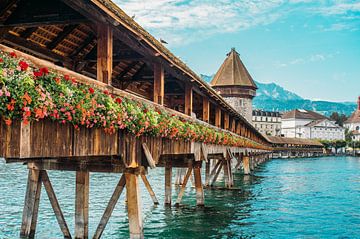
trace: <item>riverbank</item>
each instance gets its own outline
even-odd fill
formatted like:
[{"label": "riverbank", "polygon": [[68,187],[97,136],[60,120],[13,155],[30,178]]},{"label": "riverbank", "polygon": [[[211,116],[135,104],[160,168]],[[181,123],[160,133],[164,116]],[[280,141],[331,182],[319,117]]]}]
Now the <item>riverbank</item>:
[{"label": "riverbank", "polygon": [[[230,191],[218,190],[205,190],[206,207],[202,209],[195,208],[195,188],[188,188],[183,201],[184,206],[178,209],[174,208],[166,209],[163,205],[164,194],[163,189],[164,170],[159,168],[149,174],[149,178],[160,201],[160,206],[154,206],[142,184],[141,191],[143,204],[144,230],[146,238],[237,238],[241,237],[268,238],[337,238],[341,237],[356,238],[360,236],[360,159],[353,157],[324,157],[314,158],[272,160],[258,168],[252,176],[235,175],[235,186],[243,189]],[[25,192],[27,173],[26,167],[15,164],[6,164],[0,159],[0,238],[17,238],[21,221],[21,214]],[[120,175],[95,173],[91,175],[90,190],[90,236],[93,233]],[[49,174],[71,231],[74,231],[74,182],[75,174],[71,172],[51,172]],[[42,194],[40,205],[37,238],[62,238],[46,194]],[[128,238],[128,228],[126,207],[123,194],[104,233],[104,238]],[[173,196],[177,193],[174,189]]]}]

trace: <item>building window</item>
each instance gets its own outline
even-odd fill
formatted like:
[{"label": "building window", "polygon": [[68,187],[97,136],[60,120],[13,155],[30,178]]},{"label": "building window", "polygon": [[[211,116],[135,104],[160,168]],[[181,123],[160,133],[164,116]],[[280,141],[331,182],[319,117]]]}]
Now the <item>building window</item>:
[{"label": "building window", "polygon": [[358,125],[356,128],[357,132],[360,128]]}]

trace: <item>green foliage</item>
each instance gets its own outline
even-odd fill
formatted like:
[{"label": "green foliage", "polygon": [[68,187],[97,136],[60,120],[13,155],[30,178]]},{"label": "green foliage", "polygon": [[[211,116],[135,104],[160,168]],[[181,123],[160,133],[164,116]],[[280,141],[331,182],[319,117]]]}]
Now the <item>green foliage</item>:
[{"label": "green foliage", "polygon": [[347,116],[344,114],[339,114],[338,112],[334,112],[330,115],[330,119],[334,121],[336,121],[334,122],[340,126],[343,126],[344,122],[347,120]]}]

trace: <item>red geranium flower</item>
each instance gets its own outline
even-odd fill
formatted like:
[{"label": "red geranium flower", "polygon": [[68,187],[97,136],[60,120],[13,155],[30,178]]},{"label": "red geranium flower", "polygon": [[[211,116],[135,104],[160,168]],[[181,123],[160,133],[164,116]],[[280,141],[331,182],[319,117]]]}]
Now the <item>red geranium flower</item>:
[{"label": "red geranium flower", "polygon": [[92,95],[94,93],[94,89],[90,87],[89,90],[89,91]]},{"label": "red geranium flower", "polygon": [[16,58],[17,56],[15,52],[11,52],[10,55],[11,57]]},{"label": "red geranium flower", "polygon": [[70,80],[70,76],[68,75],[64,75],[64,79],[68,81]]},{"label": "red geranium flower", "polygon": [[148,109],[144,109],[143,112],[146,114],[148,111]]},{"label": "red geranium flower", "polygon": [[33,73],[35,77],[40,77],[44,74],[40,71],[34,71]]},{"label": "red geranium flower", "polygon": [[116,103],[121,104],[122,103],[122,99],[120,98],[116,98],[115,102],[116,100]]},{"label": "red geranium flower", "polygon": [[104,90],[104,94],[109,95],[109,91],[108,90]]},{"label": "red geranium flower", "polygon": [[44,67],[45,68],[40,68],[40,72],[41,72],[45,75],[49,73],[48,68]]},{"label": "red geranium flower", "polygon": [[22,71],[26,71],[28,69],[29,65],[24,61],[21,61],[20,60],[19,65]]},{"label": "red geranium flower", "polygon": [[2,60],[4,59],[0,58],[0,63],[4,61]]}]

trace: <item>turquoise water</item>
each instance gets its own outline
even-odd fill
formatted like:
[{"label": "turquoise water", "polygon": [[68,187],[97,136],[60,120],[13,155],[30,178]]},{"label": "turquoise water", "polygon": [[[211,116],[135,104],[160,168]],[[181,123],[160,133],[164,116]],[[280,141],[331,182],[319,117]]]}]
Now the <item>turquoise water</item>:
[{"label": "turquoise water", "polygon": [[[360,238],[360,158],[345,157],[333,158],[329,157],[289,160],[272,160],[259,167],[253,176],[244,177],[238,173],[235,177],[236,187],[243,189],[230,191],[218,190],[205,190],[206,208],[195,208],[195,190],[189,187],[184,197],[182,208],[165,208],[162,204],[164,197],[164,170],[160,168],[150,172],[149,179],[160,201],[160,206],[153,206],[146,190],[142,187],[143,212],[145,237],[150,238]],[[18,238],[24,197],[25,193],[27,173],[26,166],[19,164],[7,165],[0,159],[0,238]],[[91,177],[90,200],[90,234],[92,236],[120,175],[92,173]],[[49,172],[49,176],[52,182],[71,232],[74,232],[74,173],[68,172]],[[63,238],[44,189],[41,198],[36,238]],[[128,227],[124,195],[122,195],[104,232],[103,238],[128,238]],[[176,191],[174,190],[173,200],[176,200]]]}]

